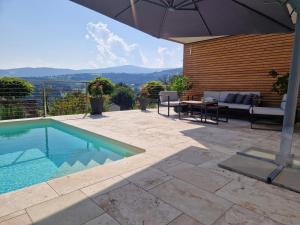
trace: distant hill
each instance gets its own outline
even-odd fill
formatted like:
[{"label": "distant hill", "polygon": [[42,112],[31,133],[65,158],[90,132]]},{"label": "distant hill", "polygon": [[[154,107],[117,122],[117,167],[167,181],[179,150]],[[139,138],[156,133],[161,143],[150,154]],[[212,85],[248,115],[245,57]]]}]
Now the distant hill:
[{"label": "distant hill", "polygon": [[[161,72],[145,73],[138,74],[132,73],[102,73],[101,76],[109,78],[115,83],[123,82],[134,87],[138,87],[142,84],[149,81],[154,80],[158,80],[162,78],[182,73],[182,68],[177,68],[179,69],[171,69],[160,71]],[[99,72],[98,74],[92,73],[81,73],[79,74],[70,74],[53,76],[33,77],[22,77],[27,80],[28,80],[33,83],[38,83],[42,80],[47,81],[47,80],[58,81],[88,81],[94,79],[99,76]]]},{"label": "distant hill", "polygon": [[158,72],[164,72],[162,71],[167,70],[169,69],[155,68],[148,68],[129,65],[124,65],[126,66],[111,67],[107,68],[91,69],[86,69],[76,70],[70,69],[50,68],[44,67],[36,68],[32,68],[28,67],[24,68],[6,69],[0,69],[0,76],[8,76],[31,77],[38,77],[53,76],[63,75],[86,74],[91,74],[102,73],[100,74],[107,73],[105,74],[112,73],[116,73],[139,74],[146,74]]}]

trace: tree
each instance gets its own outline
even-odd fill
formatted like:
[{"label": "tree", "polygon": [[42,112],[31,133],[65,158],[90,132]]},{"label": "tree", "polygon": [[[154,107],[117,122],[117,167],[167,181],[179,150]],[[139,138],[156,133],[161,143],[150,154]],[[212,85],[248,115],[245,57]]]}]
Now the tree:
[{"label": "tree", "polygon": [[183,93],[183,92],[191,89],[192,88],[192,84],[191,84],[186,76],[182,75],[176,75],[171,78],[170,87],[172,91],[177,91],[179,98]]},{"label": "tree", "polygon": [[111,101],[116,104],[120,106],[120,110],[128,110],[133,108],[135,100],[135,95],[132,89],[127,86],[122,85],[118,85],[115,90],[111,97]]},{"label": "tree", "polygon": [[[0,119],[12,119],[23,118],[25,117],[28,110],[28,104],[22,99],[20,100],[18,99],[29,95],[33,92],[34,88],[32,84],[29,82],[20,78],[14,77],[3,77],[1,78],[0,79]],[[37,108],[33,108],[35,109],[31,109],[32,112],[34,110],[37,111]]]},{"label": "tree", "polygon": [[32,84],[29,82],[20,78],[14,77],[3,77],[1,78],[0,79],[0,96],[7,99],[22,97],[28,96],[29,95],[33,92],[34,88]]},{"label": "tree", "polygon": [[163,84],[159,81],[149,81],[142,86],[141,91],[143,93],[149,97],[147,98],[154,99],[158,99],[159,93],[159,92],[164,90],[164,88]]}]

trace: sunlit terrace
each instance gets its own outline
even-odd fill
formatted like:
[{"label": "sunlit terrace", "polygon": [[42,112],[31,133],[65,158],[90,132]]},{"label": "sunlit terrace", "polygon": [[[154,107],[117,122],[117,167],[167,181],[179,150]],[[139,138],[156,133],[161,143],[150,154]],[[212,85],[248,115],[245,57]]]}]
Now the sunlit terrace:
[{"label": "sunlit terrace", "polygon": [[[218,167],[218,163],[228,158],[237,152],[254,146],[277,152],[280,132],[255,130],[250,129],[248,121],[232,120],[227,123],[220,123],[218,126],[191,121],[187,119],[178,120],[178,115],[171,111],[171,116],[160,115],[154,110],[143,112],[139,110],[130,111],[108,112],[100,116],[91,117],[82,115],[58,116],[53,119],[112,138],[145,150],[145,152],[117,161],[74,173],[15,191],[0,195],[0,219],[5,224],[147,224],[255,224],[298,224],[299,220],[300,199],[298,194]],[[299,133],[295,133],[294,154],[299,150]],[[162,114],[166,114],[166,108],[162,108]]]}]

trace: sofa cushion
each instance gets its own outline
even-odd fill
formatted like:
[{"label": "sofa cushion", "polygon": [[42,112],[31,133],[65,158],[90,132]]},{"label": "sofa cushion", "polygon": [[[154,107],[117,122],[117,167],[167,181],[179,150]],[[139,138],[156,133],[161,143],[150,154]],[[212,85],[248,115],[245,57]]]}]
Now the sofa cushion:
[{"label": "sofa cushion", "polygon": [[217,104],[220,106],[227,106],[231,109],[236,109],[249,110],[251,106],[249,105],[240,104],[230,103],[225,103],[221,102]]},{"label": "sofa cushion", "polygon": [[216,91],[204,91],[203,96],[205,98],[206,98],[210,97],[218,100],[219,102],[220,92]]},{"label": "sofa cushion", "polygon": [[[169,106],[173,106],[171,107],[176,106],[177,106],[181,103],[178,101],[170,101],[169,104]],[[163,106],[168,106],[168,102],[169,101],[167,101],[159,103]]]},{"label": "sofa cushion", "polygon": [[287,97],[287,94],[284,94],[284,95],[281,102],[280,108],[284,110],[285,110]]},{"label": "sofa cushion", "polygon": [[244,92],[239,92],[239,94],[246,95],[255,94],[253,95],[261,96],[260,92],[256,91],[242,91]]},{"label": "sofa cushion", "polygon": [[252,115],[253,112],[253,114],[264,115],[270,115],[283,116],[285,111],[280,108],[264,107],[251,107],[249,111]]},{"label": "sofa cushion", "polygon": [[237,94],[235,101],[235,103],[240,104],[242,104],[245,97],[245,95],[239,94]]},{"label": "sofa cushion", "polygon": [[176,91],[161,91],[159,94],[160,101],[162,102],[166,102],[168,101],[168,97],[169,95],[169,100],[172,101],[178,101],[179,99],[178,95]]},{"label": "sofa cushion", "polygon": [[228,94],[236,94],[239,92],[229,91],[221,91],[220,94],[219,100],[220,102],[224,102]]},{"label": "sofa cushion", "polygon": [[211,97],[204,97],[204,102],[209,103],[217,103],[218,101],[218,99]]},{"label": "sofa cushion", "polygon": [[235,100],[237,96],[237,94],[230,93],[230,95],[229,93],[224,101],[226,103],[235,103]]}]

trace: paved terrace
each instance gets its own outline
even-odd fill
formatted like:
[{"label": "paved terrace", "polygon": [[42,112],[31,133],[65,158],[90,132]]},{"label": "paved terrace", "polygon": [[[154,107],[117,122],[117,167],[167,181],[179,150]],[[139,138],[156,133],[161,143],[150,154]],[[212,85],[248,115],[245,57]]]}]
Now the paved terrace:
[{"label": "paved terrace", "polygon": [[[273,186],[218,168],[216,164],[226,159],[236,152],[254,146],[277,150],[279,141],[279,132],[268,131],[250,130],[247,122],[231,120],[228,124],[221,124],[217,126],[191,122],[184,120],[179,120],[174,116],[169,118],[159,115],[155,112],[125,111],[105,113],[101,118],[82,118],[82,116],[71,116],[55,117],[59,120],[145,149],[145,153],[76,173],[6,194],[0,195],[0,224],[25,225],[29,224],[74,225],[105,225],[155,225],[246,224],[262,224],[266,225],[285,224],[300,224],[300,194],[289,191]],[[295,149],[299,149],[300,143],[299,134],[295,134]]]}]

